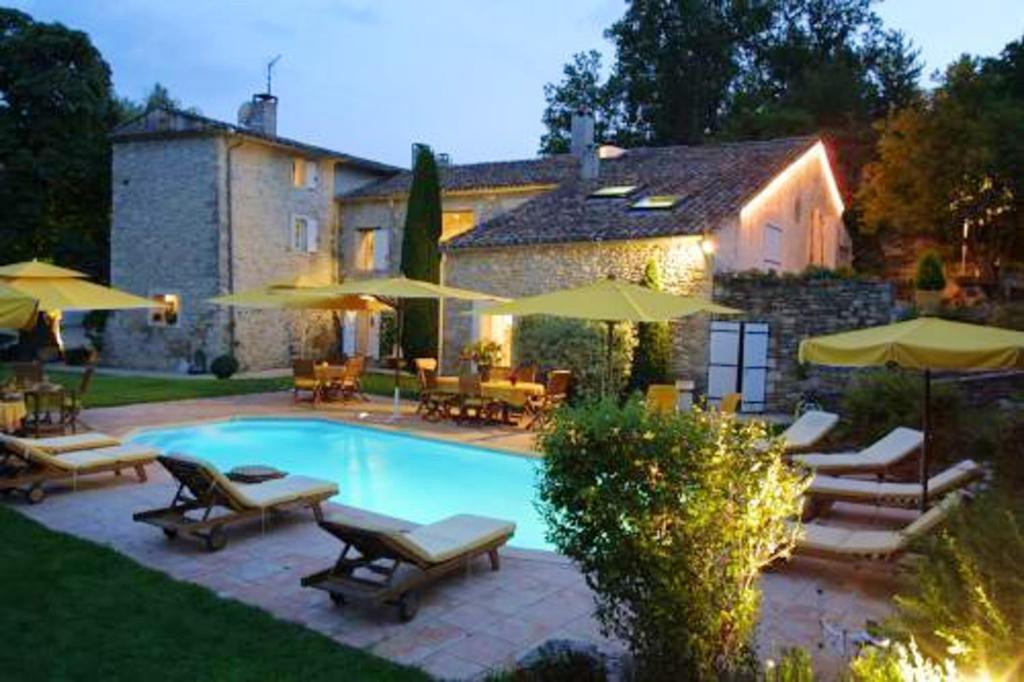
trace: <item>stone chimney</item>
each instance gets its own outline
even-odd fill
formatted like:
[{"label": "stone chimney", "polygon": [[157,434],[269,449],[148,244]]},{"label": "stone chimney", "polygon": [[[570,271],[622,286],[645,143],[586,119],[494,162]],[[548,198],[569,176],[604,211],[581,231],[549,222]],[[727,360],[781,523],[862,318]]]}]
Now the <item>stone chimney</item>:
[{"label": "stone chimney", "polygon": [[580,175],[582,179],[590,180],[596,179],[599,173],[599,166],[598,149],[594,139],[595,123],[594,115],[585,110],[579,110],[572,115],[571,122],[571,141],[570,148],[571,154],[580,160]]},{"label": "stone chimney", "polygon": [[276,122],[278,97],[268,93],[261,93],[253,96],[252,101],[244,103],[239,109],[238,116],[238,124],[251,130],[271,136],[276,136]]}]

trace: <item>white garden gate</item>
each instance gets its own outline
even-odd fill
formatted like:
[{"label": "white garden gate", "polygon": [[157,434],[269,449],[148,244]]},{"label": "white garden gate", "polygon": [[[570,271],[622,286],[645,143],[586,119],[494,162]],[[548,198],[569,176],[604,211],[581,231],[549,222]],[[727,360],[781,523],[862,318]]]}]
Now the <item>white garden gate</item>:
[{"label": "white garden gate", "polygon": [[718,407],[723,396],[729,393],[739,392],[742,396],[741,412],[762,412],[765,406],[768,366],[769,324],[760,322],[737,322],[715,321],[711,323],[708,379],[708,399],[710,404]]}]

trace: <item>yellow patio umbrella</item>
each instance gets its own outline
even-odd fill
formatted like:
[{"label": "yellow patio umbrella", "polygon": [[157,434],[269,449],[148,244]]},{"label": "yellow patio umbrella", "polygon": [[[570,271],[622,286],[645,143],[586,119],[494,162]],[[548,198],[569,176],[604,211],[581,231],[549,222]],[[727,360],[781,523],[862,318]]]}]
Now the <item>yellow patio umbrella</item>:
[{"label": "yellow patio umbrella", "polygon": [[94,310],[134,309],[156,307],[159,303],[120,290],[89,282],[84,273],[36,261],[18,263],[0,266],[0,283],[17,292],[36,299],[39,311]]},{"label": "yellow patio umbrella", "polygon": [[397,348],[394,377],[393,418],[397,418],[399,413],[400,385],[400,364],[399,360],[402,336],[402,301],[409,299],[429,299],[438,300],[445,298],[475,301],[506,301],[501,297],[475,291],[445,286],[429,282],[399,276],[397,277],[355,280],[318,288],[317,291],[332,295],[344,295],[371,296],[395,308],[396,312],[396,342]]},{"label": "yellow patio umbrella", "polygon": [[11,329],[21,329],[30,327],[37,314],[38,308],[37,300],[0,284],[0,328]]},{"label": "yellow patio umbrella", "polygon": [[924,433],[920,470],[922,486],[922,512],[926,507],[930,446],[930,391],[932,371],[968,371],[1024,368],[1024,332],[994,327],[956,322],[933,317],[921,317],[914,320],[806,339],[801,342],[799,349],[799,362],[842,367],[858,367],[895,365],[924,371],[924,387],[922,424]]},{"label": "yellow patio umbrella", "polygon": [[737,314],[743,311],[716,304],[701,297],[678,295],[651,289],[612,276],[580,287],[564,289],[519,299],[482,310],[479,314],[517,316],[546,315],[603,322],[607,324],[606,363],[608,386],[611,386],[612,360],[612,346],[614,325],[619,322],[668,322],[700,312],[720,314]]}]

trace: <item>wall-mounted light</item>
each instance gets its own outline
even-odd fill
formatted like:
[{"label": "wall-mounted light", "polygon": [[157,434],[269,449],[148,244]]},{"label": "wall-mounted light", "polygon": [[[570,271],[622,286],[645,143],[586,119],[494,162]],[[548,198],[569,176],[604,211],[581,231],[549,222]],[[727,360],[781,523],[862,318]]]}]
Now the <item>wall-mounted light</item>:
[{"label": "wall-mounted light", "polygon": [[710,237],[701,237],[699,241],[701,250],[705,255],[709,256],[713,255],[716,249],[716,244],[714,239]]}]

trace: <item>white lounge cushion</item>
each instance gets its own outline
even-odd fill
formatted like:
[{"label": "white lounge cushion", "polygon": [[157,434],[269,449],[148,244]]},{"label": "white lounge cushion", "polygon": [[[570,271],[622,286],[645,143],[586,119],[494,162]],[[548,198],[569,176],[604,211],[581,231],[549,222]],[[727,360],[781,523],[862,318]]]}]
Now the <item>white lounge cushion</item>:
[{"label": "white lounge cushion", "polygon": [[[807,495],[868,502],[881,504],[888,501],[907,502],[920,501],[922,486],[916,482],[882,482],[838,477],[816,474],[806,492]],[[982,474],[982,467],[971,460],[965,460],[929,478],[929,498],[936,498],[965,485]]]},{"label": "white lounge cushion", "polygon": [[127,444],[114,447],[69,452],[58,456],[35,452],[30,453],[31,457],[40,463],[59,469],[76,472],[81,472],[93,468],[116,464],[122,464],[127,467],[154,461],[159,452],[151,447],[134,444]]},{"label": "white lounge cushion", "polygon": [[94,432],[42,438],[23,438],[3,434],[0,438],[0,443],[10,446],[21,452],[30,447],[56,454],[80,450],[103,448],[121,445],[122,441],[106,434]]},{"label": "white lounge cushion", "polygon": [[514,533],[516,526],[514,522],[473,515],[463,514],[449,517],[441,521],[419,527],[403,536],[405,542],[415,548],[416,553],[431,563],[439,563],[481,547],[502,538],[507,538]]},{"label": "white lounge cushion", "polygon": [[265,509],[310,497],[331,496],[338,494],[338,487],[336,483],[326,480],[295,475],[253,484],[229,482],[232,493],[239,501],[250,507]]},{"label": "white lounge cushion", "polygon": [[805,449],[812,446],[823,438],[836,424],[839,420],[839,416],[833,413],[815,410],[811,410],[804,413],[785,430],[780,436],[783,440],[787,449]]},{"label": "white lounge cushion", "polygon": [[842,471],[846,472],[859,471],[880,471],[896,464],[920,448],[923,442],[923,433],[918,430],[898,426],[885,436],[861,451],[832,454],[813,453],[792,455],[791,459],[817,471]]}]

